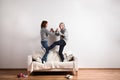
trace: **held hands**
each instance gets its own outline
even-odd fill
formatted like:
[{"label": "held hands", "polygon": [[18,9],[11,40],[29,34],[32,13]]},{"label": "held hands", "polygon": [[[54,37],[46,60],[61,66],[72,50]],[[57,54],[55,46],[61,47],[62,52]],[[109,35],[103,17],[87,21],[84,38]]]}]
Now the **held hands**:
[{"label": "held hands", "polygon": [[59,29],[57,27],[55,31],[54,31],[53,27],[52,29],[51,27],[50,32],[60,32],[59,31]]},{"label": "held hands", "polygon": [[54,32],[54,29],[52,28],[51,27],[50,32]]}]

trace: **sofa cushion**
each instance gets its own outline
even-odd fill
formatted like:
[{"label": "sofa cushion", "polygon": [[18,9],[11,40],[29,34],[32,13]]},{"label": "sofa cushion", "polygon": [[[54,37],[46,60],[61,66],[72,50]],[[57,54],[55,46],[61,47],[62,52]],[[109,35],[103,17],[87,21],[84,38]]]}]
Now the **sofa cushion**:
[{"label": "sofa cushion", "polygon": [[[50,50],[47,58],[47,62],[61,62],[60,56],[59,56],[58,52],[54,50]],[[32,55],[33,60],[37,61],[38,62],[42,63],[42,61],[41,60],[45,53],[46,52],[42,49],[39,51],[34,51]],[[64,62],[73,61],[74,59],[73,55],[71,51],[65,51],[64,54]]]},{"label": "sofa cushion", "polygon": [[68,62],[69,61],[74,61],[74,57],[72,52],[70,51],[66,51],[64,54]]}]

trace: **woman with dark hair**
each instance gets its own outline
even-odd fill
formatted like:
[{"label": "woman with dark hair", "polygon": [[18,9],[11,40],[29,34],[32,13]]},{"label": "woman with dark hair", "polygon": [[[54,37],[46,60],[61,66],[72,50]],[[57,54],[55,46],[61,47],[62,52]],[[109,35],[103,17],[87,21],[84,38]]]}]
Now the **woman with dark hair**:
[{"label": "woman with dark hair", "polygon": [[47,30],[48,22],[49,21],[44,21],[46,20],[42,21],[41,26],[41,32],[40,30],[41,36],[41,43],[43,47],[44,47],[46,51],[43,57],[42,58],[42,63],[46,62],[48,53],[49,53],[48,42],[48,35],[52,35],[53,33],[52,34],[53,30],[52,28],[51,31],[49,31]]}]

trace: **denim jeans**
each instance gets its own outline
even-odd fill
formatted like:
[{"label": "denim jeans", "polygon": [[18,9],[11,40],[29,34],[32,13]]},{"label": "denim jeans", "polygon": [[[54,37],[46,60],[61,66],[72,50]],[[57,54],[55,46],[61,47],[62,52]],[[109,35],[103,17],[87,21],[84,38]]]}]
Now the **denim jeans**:
[{"label": "denim jeans", "polygon": [[64,61],[64,57],[63,53],[62,53],[64,48],[66,44],[66,42],[65,41],[61,39],[61,40],[54,42],[49,48],[49,50],[54,48],[56,45],[60,45],[59,49],[59,53],[62,63]]},{"label": "denim jeans", "polygon": [[42,46],[44,47],[46,51],[43,57],[42,58],[42,64],[44,60],[46,62],[47,61],[47,57],[49,52],[48,46],[48,42],[46,41],[41,41]]}]

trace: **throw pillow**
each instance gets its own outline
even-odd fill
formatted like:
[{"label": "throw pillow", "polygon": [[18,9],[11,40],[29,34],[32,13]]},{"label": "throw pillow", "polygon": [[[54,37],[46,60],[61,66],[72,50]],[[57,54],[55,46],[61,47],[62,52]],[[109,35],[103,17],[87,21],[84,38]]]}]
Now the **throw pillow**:
[{"label": "throw pillow", "polygon": [[71,51],[67,51],[64,53],[66,59],[68,60],[66,61],[74,61],[74,57]]}]

